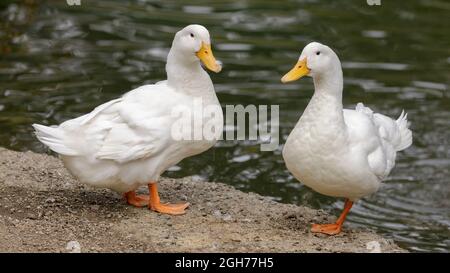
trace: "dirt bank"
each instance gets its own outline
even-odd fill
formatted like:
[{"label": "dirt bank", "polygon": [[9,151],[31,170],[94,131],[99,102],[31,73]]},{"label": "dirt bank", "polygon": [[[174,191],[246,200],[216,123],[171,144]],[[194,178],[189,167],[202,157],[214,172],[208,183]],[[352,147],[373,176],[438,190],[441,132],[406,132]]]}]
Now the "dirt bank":
[{"label": "dirt bank", "polygon": [[163,179],[160,184],[161,199],[168,201],[187,200],[192,204],[184,216],[168,216],[152,212],[145,208],[136,208],[126,205],[120,195],[108,190],[94,189],[76,182],[68,173],[57,158],[32,152],[20,153],[0,148],[0,252],[68,252],[67,246],[70,241],[74,241],[72,249],[78,250],[78,242],[82,252],[281,252],[368,252],[367,242],[378,241],[383,252],[395,252],[404,251],[393,243],[370,231],[364,230],[348,230],[336,237],[312,234],[308,231],[312,222],[335,219],[322,212],[303,207],[278,203],[256,194],[244,193],[224,184],[198,181],[191,178],[177,179]]}]

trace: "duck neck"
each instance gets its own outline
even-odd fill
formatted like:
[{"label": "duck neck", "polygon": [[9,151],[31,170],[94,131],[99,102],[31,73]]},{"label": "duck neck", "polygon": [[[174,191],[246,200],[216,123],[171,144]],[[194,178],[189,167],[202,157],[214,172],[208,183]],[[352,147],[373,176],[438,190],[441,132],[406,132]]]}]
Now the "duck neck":
[{"label": "duck neck", "polygon": [[208,96],[215,95],[212,82],[209,76],[201,66],[199,61],[195,58],[191,59],[187,58],[176,51],[171,49],[168,55],[166,67],[167,75],[167,83],[178,92],[182,92],[188,95],[195,96]]},{"label": "duck neck", "polygon": [[346,124],[344,122],[342,101],[343,83],[343,77],[341,68],[332,70],[326,74],[320,75],[315,75],[314,80],[315,91],[313,96],[305,111],[304,116],[305,114],[307,120],[310,120],[313,124],[315,120],[320,124],[327,126],[331,124],[342,127]]},{"label": "duck neck", "polygon": [[342,107],[343,80],[343,76],[342,69],[340,68],[338,69],[332,70],[322,75],[318,75],[314,78],[314,82],[315,92],[314,96],[318,95],[319,96],[329,97],[330,99],[334,101]]}]

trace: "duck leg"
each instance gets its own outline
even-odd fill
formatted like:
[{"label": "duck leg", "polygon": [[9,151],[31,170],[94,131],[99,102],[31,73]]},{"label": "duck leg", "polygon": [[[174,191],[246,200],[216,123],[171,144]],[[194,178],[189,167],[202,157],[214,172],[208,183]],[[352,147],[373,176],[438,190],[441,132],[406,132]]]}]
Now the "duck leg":
[{"label": "duck leg", "polygon": [[348,199],[346,199],[343,212],[342,212],[340,216],[337,220],[336,223],[330,224],[313,224],[311,231],[314,233],[323,233],[329,235],[335,235],[341,232],[341,229],[346,217],[350,210],[353,204],[353,202]]},{"label": "duck leg", "polygon": [[165,203],[167,204],[162,204],[160,201],[157,185],[156,183],[151,183],[149,184],[148,184],[150,199],[148,203],[149,209],[161,213],[173,215],[180,215],[185,213],[185,209],[189,206],[189,203],[171,204]]},{"label": "duck leg", "polygon": [[149,202],[149,196],[147,195],[138,195],[134,192],[136,191],[130,191],[123,194],[128,204],[132,205],[136,207],[140,207],[147,206]]}]

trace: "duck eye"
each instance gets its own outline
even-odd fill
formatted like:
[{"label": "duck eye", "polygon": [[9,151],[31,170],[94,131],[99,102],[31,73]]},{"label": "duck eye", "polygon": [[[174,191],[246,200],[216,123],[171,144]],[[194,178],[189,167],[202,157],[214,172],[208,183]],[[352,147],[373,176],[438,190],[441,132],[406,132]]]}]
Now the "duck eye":
[{"label": "duck eye", "polygon": [[193,32],[192,34],[191,32],[190,35],[193,39],[194,35]]},{"label": "duck eye", "polygon": [[316,55],[320,55],[321,53],[322,52],[318,51],[317,50]]}]

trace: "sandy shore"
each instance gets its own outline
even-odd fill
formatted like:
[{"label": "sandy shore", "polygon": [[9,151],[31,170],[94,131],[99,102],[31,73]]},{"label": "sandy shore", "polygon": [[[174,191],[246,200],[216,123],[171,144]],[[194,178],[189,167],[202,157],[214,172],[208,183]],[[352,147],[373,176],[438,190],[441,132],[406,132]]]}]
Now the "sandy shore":
[{"label": "sandy shore", "polygon": [[224,184],[218,183],[195,181],[191,178],[177,179],[163,179],[160,183],[160,192],[162,200],[174,202],[187,200],[192,204],[186,214],[181,216],[170,216],[158,214],[147,209],[128,206],[119,194],[108,190],[92,188],[79,183],[71,177],[57,158],[46,155],[29,152],[21,153],[0,148],[0,252],[68,252],[67,245],[70,241],[75,241],[73,249],[78,250],[78,243],[82,252],[370,252],[366,244],[374,240],[380,244],[382,252],[405,252],[392,242],[368,230],[352,230],[347,227],[343,233],[334,237],[309,233],[310,224],[315,221],[324,222],[336,219],[323,212],[300,206],[278,203],[260,195],[244,193]]}]

